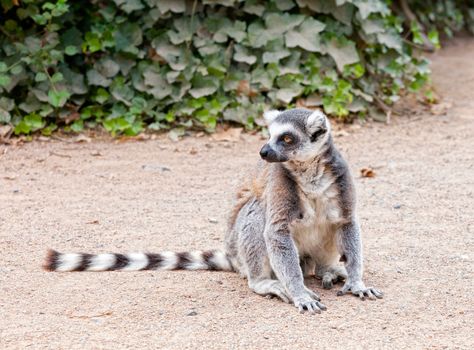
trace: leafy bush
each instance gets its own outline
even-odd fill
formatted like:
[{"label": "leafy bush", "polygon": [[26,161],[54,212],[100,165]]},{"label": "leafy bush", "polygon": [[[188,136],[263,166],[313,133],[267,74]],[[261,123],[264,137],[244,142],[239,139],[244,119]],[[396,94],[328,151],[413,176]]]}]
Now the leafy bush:
[{"label": "leafy bush", "polygon": [[[145,128],[153,130],[176,128],[178,132],[191,127],[212,131],[220,120],[236,122],[250,128],[258,127],[260,114],[265,106],[284,107],[289,105],[322,106],[327,113],[340,118],[347,118],[353,114],[376,113],[377,106],[385,108],[399,98],[401,91],[417,91],[429,78],[428,62],[414,53],[412,46],[421,43],[424,33],[433,45],[439,45],[438,29],[453,31],[465,25],[465,19],[473,18],[473,10],[461,11],[462,1],[446,1],[410,2],[419,16],[419,22],[406,17],[406,13],[398,10],[398,3],[380,0],[215,0],[124,0],[83,2],[62,0],[0,0],[4,12],[0,26],[0,123],[14,125],[14,134],[27,134],[39,130],[47,136],[59,126],[75,132],[100,125],[113,134],[135,135]],[[450,11],[443,12],[443,6],[449,7]]]}]

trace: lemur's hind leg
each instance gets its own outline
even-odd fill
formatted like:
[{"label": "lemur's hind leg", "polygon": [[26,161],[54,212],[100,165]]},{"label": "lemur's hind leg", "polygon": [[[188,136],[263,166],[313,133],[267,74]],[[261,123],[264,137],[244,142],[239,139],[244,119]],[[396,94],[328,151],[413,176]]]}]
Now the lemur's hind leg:
[{"label": "lemur's hind leg", "polygon": [[335,266],[323,266],[317,267],[316,272],[316,277],[322,280],[322,285],[324,289],[329,289],[333,288],[334,284],[347,278],[347,272],[344,266],[333,265]]},{"label": "lemur's hind leg", "polygon": [[314,259],[308,256],[304,256],[300,258],[300,266],[302,271],[305,278],[315,274],[316,263]]},{"label": "lemur's hind leg", "polygon": [[263,296],[275,296],[288,303],[292,303],[292,299],[281,282],[276,279],[272,271],[269,261],[263,234],[265,223],[264,213],[259,203],[255,200],[250,200],[241,210],[236,221],[234,229],[238,231],[237,235],[239,241],[237,245],[239,258],[245,268],[249,287],[256,293]]}]

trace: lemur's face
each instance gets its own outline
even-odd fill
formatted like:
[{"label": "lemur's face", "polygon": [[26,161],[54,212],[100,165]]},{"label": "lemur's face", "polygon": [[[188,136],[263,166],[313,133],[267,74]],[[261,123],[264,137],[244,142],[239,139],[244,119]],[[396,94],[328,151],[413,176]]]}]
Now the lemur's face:
[{"label": "lemur's face", "polygon": [[263,159],[269,162],[280,162],[293,161],[304,162],[313,159],[320,154],[325,144],[329,137],[330,129],[330,125],[325,115],[320,111],[311,111],[303,109],[294,109],[286,111],[272,111],[266,112],[264,116],[267,122],[270,135],[270,139],[261,149],[260,154]]}]

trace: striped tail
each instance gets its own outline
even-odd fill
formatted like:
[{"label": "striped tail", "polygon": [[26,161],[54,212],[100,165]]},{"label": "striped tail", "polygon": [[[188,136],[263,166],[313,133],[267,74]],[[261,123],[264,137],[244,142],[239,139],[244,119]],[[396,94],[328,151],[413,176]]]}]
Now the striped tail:
[{"label": "striped tail", "polygon": [[210,270],[233,271],[231,263],[224,252],[217,250],[184,252],[180,253],[170,252],[164,252],[156,254],[150,253],[135,253],[121,254],[109,253],[96,255],[83,253],[60,253],[50,249],[47,254],[45,262],[43,266],[45,270],[62,272],[71,271],[111,271],[115,270],[128,271],[151,270]]}]

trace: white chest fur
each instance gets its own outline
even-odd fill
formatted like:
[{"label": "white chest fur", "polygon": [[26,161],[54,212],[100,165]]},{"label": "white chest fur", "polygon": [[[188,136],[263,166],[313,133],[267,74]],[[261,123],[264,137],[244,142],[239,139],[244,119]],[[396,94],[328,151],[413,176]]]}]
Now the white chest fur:
[{"label": "white chest fur", "polygon": [[336,239],[337,224],[341,222],[342,214],[338,198],[339,194],[332,177],[326,173],[322,173],[317,178],[313,177],[306,182],[303,176],[299,185],[299,195],[301,208],[303,217],[294,221],[291,226],[291,232],[300,256],[308,255],[313,257],[321,263],[329,263],[338,258]]}]

